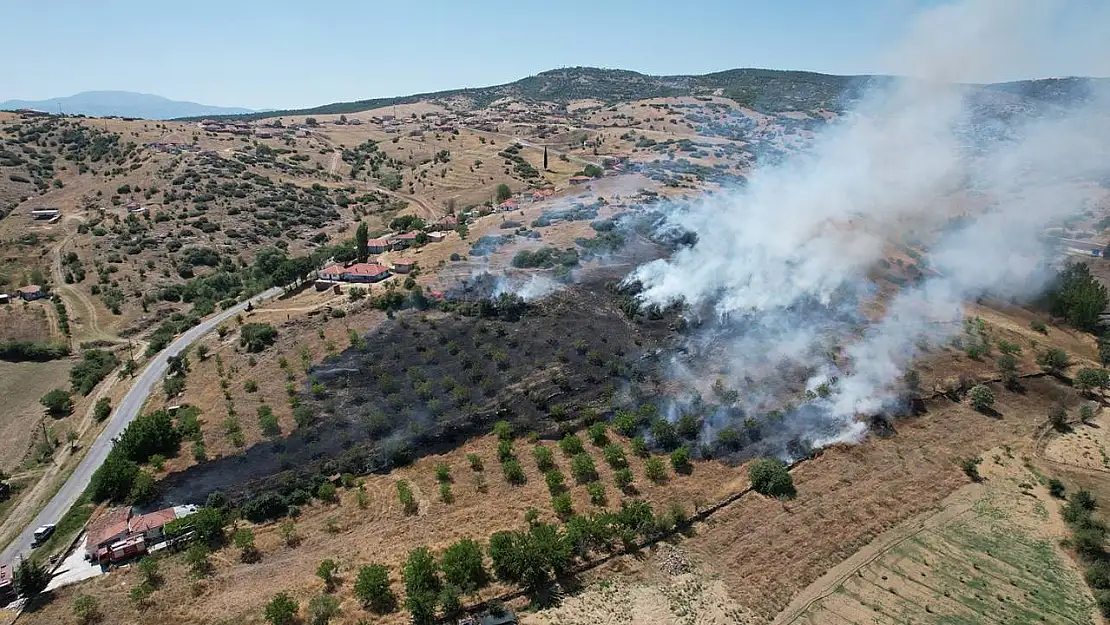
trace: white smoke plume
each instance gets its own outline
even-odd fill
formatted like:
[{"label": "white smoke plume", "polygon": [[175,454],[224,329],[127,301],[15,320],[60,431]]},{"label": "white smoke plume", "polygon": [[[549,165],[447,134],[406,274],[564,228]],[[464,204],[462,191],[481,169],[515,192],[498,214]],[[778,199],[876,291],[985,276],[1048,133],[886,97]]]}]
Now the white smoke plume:
[{"label": "white smoke plume", "polygon": [[[647,304],[685,303],[703,325],[691,341],[717,355],[716,371],[743,395],[741,402],[750,413],[774,408],[769,387],[782,387],[785,371],[803,372],[809,391],[835,378],[831,393],[796,413],[792,433],[806,428],[811,445],[857,439],[865,431],[856,417],[880,411],[894,400],[896,384],[921,344],[944,340],[965,301],[988,293],[1000,297],[1031,297],[1044,289],[1039,236],[1045,226],[1084,207],[1090,191],[1081,181],[1105,172],[1110,144],[1110,98],[1095,92],[1082,105],[1022,110],[1010,94],[966,86],[978,77],[1018,73],[1039,52],[1040,28],[1063,3],[1001,0],[972,0],[926,10],[893,56],[905,78],[877,85],[856,108],[820,136],[811,150],[794,155],[781,165],[755,172],[745,190],[712,196],[672,212],[668,223],[697,233],[697,244],[639,268],[628,278],[642,283],[641,301]],[[912,240],[927,246],[925,279],[898,292],[867,319],[860,310],[876,289],[867,275],[897,244]],[[855,335],[835,361],[828,355],[849,332]],[[1008,120],[983,115],[985,99]],[[680,377],[704,387],[705,371]]]}]

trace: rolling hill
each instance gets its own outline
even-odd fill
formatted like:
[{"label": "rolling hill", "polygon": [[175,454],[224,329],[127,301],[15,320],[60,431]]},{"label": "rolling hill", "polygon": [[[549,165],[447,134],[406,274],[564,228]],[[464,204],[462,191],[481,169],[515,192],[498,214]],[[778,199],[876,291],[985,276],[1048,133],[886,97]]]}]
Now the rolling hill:
[{"label": "rolling hill", "polygon": [[192,102],[172,100],[156,95],[123,91],[88,91],[69,96],[36,101],[12,100],[0,103],[0,110],[32,109],[52,113],[78,114],[101,117],[113,116],[159,120],[194,116],[231,115],[251,113],[255,111],[243,108],[211,106]]}]

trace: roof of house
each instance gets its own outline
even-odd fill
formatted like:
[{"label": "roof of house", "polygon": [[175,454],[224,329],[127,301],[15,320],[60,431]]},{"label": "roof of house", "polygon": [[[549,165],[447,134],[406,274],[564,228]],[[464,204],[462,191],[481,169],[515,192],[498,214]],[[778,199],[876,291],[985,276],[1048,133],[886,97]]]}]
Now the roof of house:
[{"label": "roof of house", "polygon": [[409,232],[398,234],[391,237],[392,239],[409,240],[414,239],[418,236],[419,232],[414,230]]},{"label": "roof of house", "polygon": [[449,215],[439,219],[438,223],[445,225],[457,225],[458,221],[457,217]]},{"label": "roof of house", "polygon": [[29,286],[20,287],[17,291],[23,294],[36,294],[42,291],[42,287],[39,285],[27,285]]},{"label": "roof of house", "polygon": [[568,180],[578,182],[589,181],[593,179],[587,176],[573,176]]},{"label": "roof of house", "polygon": [[416,264],[416,261],[411,259],[398,259],[393,261],[393,265],[407,265],[411,266]]},{"label": "roof of house", "polygon": [[360,263],[349,266],[344,270],[343,275],[349,275],[373,277],[388,271],[388,267],[383,265],[367,263]]},{"label": "roof of house", "polygon": [[373,239],[369,239],[367,242],[367,247],[388,247],[390,244],[388,239],[382,238],[377,238]]},{"label": "roof of house", "polygon": [[341,265],[331,265],[320,270],[319,273],[322,275],[334,275],[338,276],[343,274],[345,270]]},{"label": "roof of house", "polygon": [[11,566],[7,565],[0,564],[0,586],[11,584],[13,580],[13,576]]},{"label": "roof of house", "polygon": [[145,532],[155,528],[161,527],[177,518],[174,508],[166,508],[135,517],[131,520],[130,527],[131,531],[136,532]]},{"label": "roof of house", "polygon": [[117,537],[129,531],[129,521],[132,510],[129,506],[109,509],[98,517],[89,523],[87,534],[87,545],[91,547],[98,546]]}]

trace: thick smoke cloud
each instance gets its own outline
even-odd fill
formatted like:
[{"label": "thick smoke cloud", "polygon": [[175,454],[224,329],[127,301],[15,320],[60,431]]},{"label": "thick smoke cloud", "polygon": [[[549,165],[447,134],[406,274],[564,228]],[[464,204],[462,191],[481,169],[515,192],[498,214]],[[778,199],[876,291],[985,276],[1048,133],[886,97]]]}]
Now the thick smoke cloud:
[{"label": "thick smoke cloud", "polygon": [[[676,362],[673,375],[703,395],[716,374],[740,393],[739,405],[747,415],[781,408],[784,398],[821,388],[823,396],[787,413],[781,444],[772,452],[790,457],[786,442],[802,435],[812,446],[859,438],[865,431],[857,417],[879,412],[896,402],[898,382],[921,345],[946,341],[958,325],[962,302],[981,296],[1032,297],[1044,288],[1043,246],[1038,237],[1046,225],[1083,209],[1091,191],[1084,177],[1104,175],[1110,143],[1109,98],[1098,91],[1066,108],[1053,103],[1036,106],[1006,93],[965,86],[973,77],[1016,71],[1031,56],[1056,3],[978,0],[939,7],[924,13],[894,55],[907,78],[878,83],[856,109],[828,128],[810,151],[794,155],[781,165],[755,172],[744,191],[715,195],[671,212],[667,225],[696,232],[697,244],[639,268],[628,278],[642,283],[641,300],[647,304],[685,303],[699,326],[692,334],[689,361],[709,363],[708,367]],[[927,248],[925,277],[890,297],[877,298],[869,273],[899,244],[912,241]],[[707,436],[725,425],[719,415],[709,419]]]}]

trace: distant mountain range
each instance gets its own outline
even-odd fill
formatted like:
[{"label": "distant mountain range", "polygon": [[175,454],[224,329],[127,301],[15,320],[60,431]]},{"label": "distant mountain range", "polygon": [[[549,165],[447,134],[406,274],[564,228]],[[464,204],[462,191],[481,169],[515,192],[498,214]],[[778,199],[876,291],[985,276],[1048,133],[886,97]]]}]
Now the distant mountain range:
[{"label": "distant mountain range", "polygon": [[[267,111],[238,116],[245,120],[284,116],[348,114],[389,106],[424,101],[455,101],[480,109],[501,98],[560,103],[581,99],[592,99],[607,103],[662,97],[721,95],[760,112],[773,113],[785,111],[846,110],[870,87],[903,79],[890,76],[840,76],[809,72],[743,68],[701,75],[654,76],[626,70],[574,67],[547,71],[506,84],[329,104],[306,109]],[[1098,82],[1105,86],[1110,79],[1066,78],[1049,78],[987,85],[966,85],[975,104],[987,109],[1028,108],[1074,104],[1089,95],[1091,85]]]},{"label": "distant mountain range", "polygon": [[176,101],[155,95],[123,91],[87,91],[70,96],[37,101],[11,100],[0,103],[0,110],[32,109],[49,113],[81,114],[89,116],[106,117],[111,116],[163,120],[186,117],[197,117],[248,114],[257,112],[246,108],[212,106],[186,101]]}]

